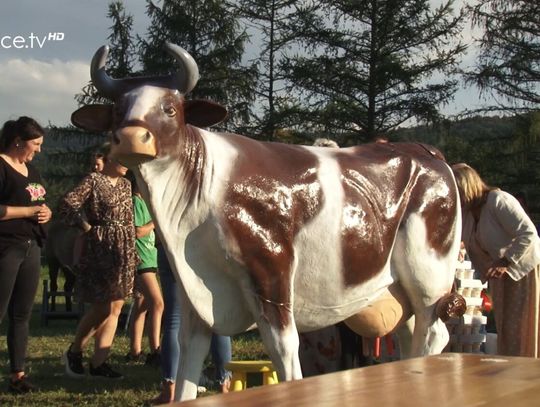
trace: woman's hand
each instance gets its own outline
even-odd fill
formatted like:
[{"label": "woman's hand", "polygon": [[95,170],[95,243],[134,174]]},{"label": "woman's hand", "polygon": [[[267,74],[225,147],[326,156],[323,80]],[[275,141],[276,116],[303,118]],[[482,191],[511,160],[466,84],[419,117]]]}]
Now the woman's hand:
[{"label": "woman's hand", "polygon": [[92,228],[92,227],[88,222],[83,220],[81,223],[80,227],[83,232],[84,233],[88,233]]},{"label": "woman's hand", "polygon": [[487,270],[485,274],[485,278],[487,279],[494,278],[499,279],[503,277],[508,271],[508,267],[509,263],[507,259],[505,258],[502,258],[495,260]]},{"label": "woman's hand", "polygon": [[49,222],[52,216],[52,211],[48,208],[46,204],[41,204],[43,205],[33,207],[34,213],[33,211],[33,216],[35,216],[37,220],[40,224]]}]

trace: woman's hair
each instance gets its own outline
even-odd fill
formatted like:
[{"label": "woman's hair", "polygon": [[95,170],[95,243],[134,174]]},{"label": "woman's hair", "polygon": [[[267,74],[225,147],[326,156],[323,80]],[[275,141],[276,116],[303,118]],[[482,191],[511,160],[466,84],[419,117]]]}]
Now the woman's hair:
[{"label": "woman's hair", "polygon": [[451,166],[461,197],[461,201],[463,205],[472,206],[481,205],[491,190],[495,190],[496,188],[489,186],[484,182],[476,170],[464,163],[458,163]]},{"label": "woman's hair", "polygon": [[2,128],[0,138],[0,152],[5,152],[15,141],[18,136],[22,141],[26,141],[36,139],[45,135],[44,129],[32,118],[26,116],[22,116],[15,120],[9,120],[5,122]]},{"label": "woman's hair", "polygon": [[125,176],[125,177],[131,184],[132,194],[135,194],[140,192],[136,181],[135,175],[132,170],[128,170]]},{"label": "woman's hair", "polygon": [[339,148],[339,147],[338,143],[333,140],[326,138],[318,138],[314,141],[313,146],[326,147],[328,147]]},{"label": "woman's hair", "polygon": [[95,153],[92,158],[94,159],[97,158],[101,158],[106,162],[108,161],[108,157],[111,151],[111,144],[110,142],[106,142],[104,143],[98,147]]}]

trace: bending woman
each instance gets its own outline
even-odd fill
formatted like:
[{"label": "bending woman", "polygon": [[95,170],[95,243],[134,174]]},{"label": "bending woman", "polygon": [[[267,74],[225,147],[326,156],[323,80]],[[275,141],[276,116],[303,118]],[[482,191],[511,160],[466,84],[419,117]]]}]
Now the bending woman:
[{"label": "bending woman", "polygon": [[489,281],[489,287],[492,295],[497,333],[497,351],[499,355],[539,357],[540,337],[540,266],[540,242],[535,226],[517,200],[510,194],[485,184],[477,172],[466,164],[460,163],[452,167],[460,194],[463,211],[463,242],[474,266],[484,281]]}]

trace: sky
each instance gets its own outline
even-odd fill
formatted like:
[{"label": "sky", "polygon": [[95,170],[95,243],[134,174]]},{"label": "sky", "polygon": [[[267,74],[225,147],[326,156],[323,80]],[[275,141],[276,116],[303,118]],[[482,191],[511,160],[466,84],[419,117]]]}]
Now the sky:
[{"label": "sky", "polygon": [[[1,0],[0,5],[0,122],[26,115],[33,117],[43,125],[63,126],[70,123],[70,115],[77,107],[74,97],[89,81],[89,64],[94,53],[101,45],[106,44],[112,22],[107,17],[109,0]],[[133,15],[134,21],[133,33],[144,37],[149,20],[145,13],[146,2],[142,0],[125,0],[124,4],[127,12]],[[479,107],[478,92],[473,88],[460,90],[455,99],[443,112],[453,114],[468,108]],[[469,55],[464,62],[470,61],[473,55]],[[158,6],[161,0],[153,0]],[[441,0],[432,0],[434,4]]]}]

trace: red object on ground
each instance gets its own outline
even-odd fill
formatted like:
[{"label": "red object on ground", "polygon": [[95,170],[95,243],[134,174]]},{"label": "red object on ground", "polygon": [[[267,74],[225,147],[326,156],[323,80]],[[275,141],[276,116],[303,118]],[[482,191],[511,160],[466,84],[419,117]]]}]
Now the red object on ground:
[{"label": "red object on ground", "polygon": [[492,309],[492,301],[488,294],[487,294],[484,289],[481,293],[481,296],[483,300],[482,303],[482,307],[485,312],[489,313]]},{"label": "red object on ground", "polygon": [[382,338],[378,337],[374,339],[373,348],[373,357],[375,358],[379,358],[380,356],[380,351],[381,339]]}]

